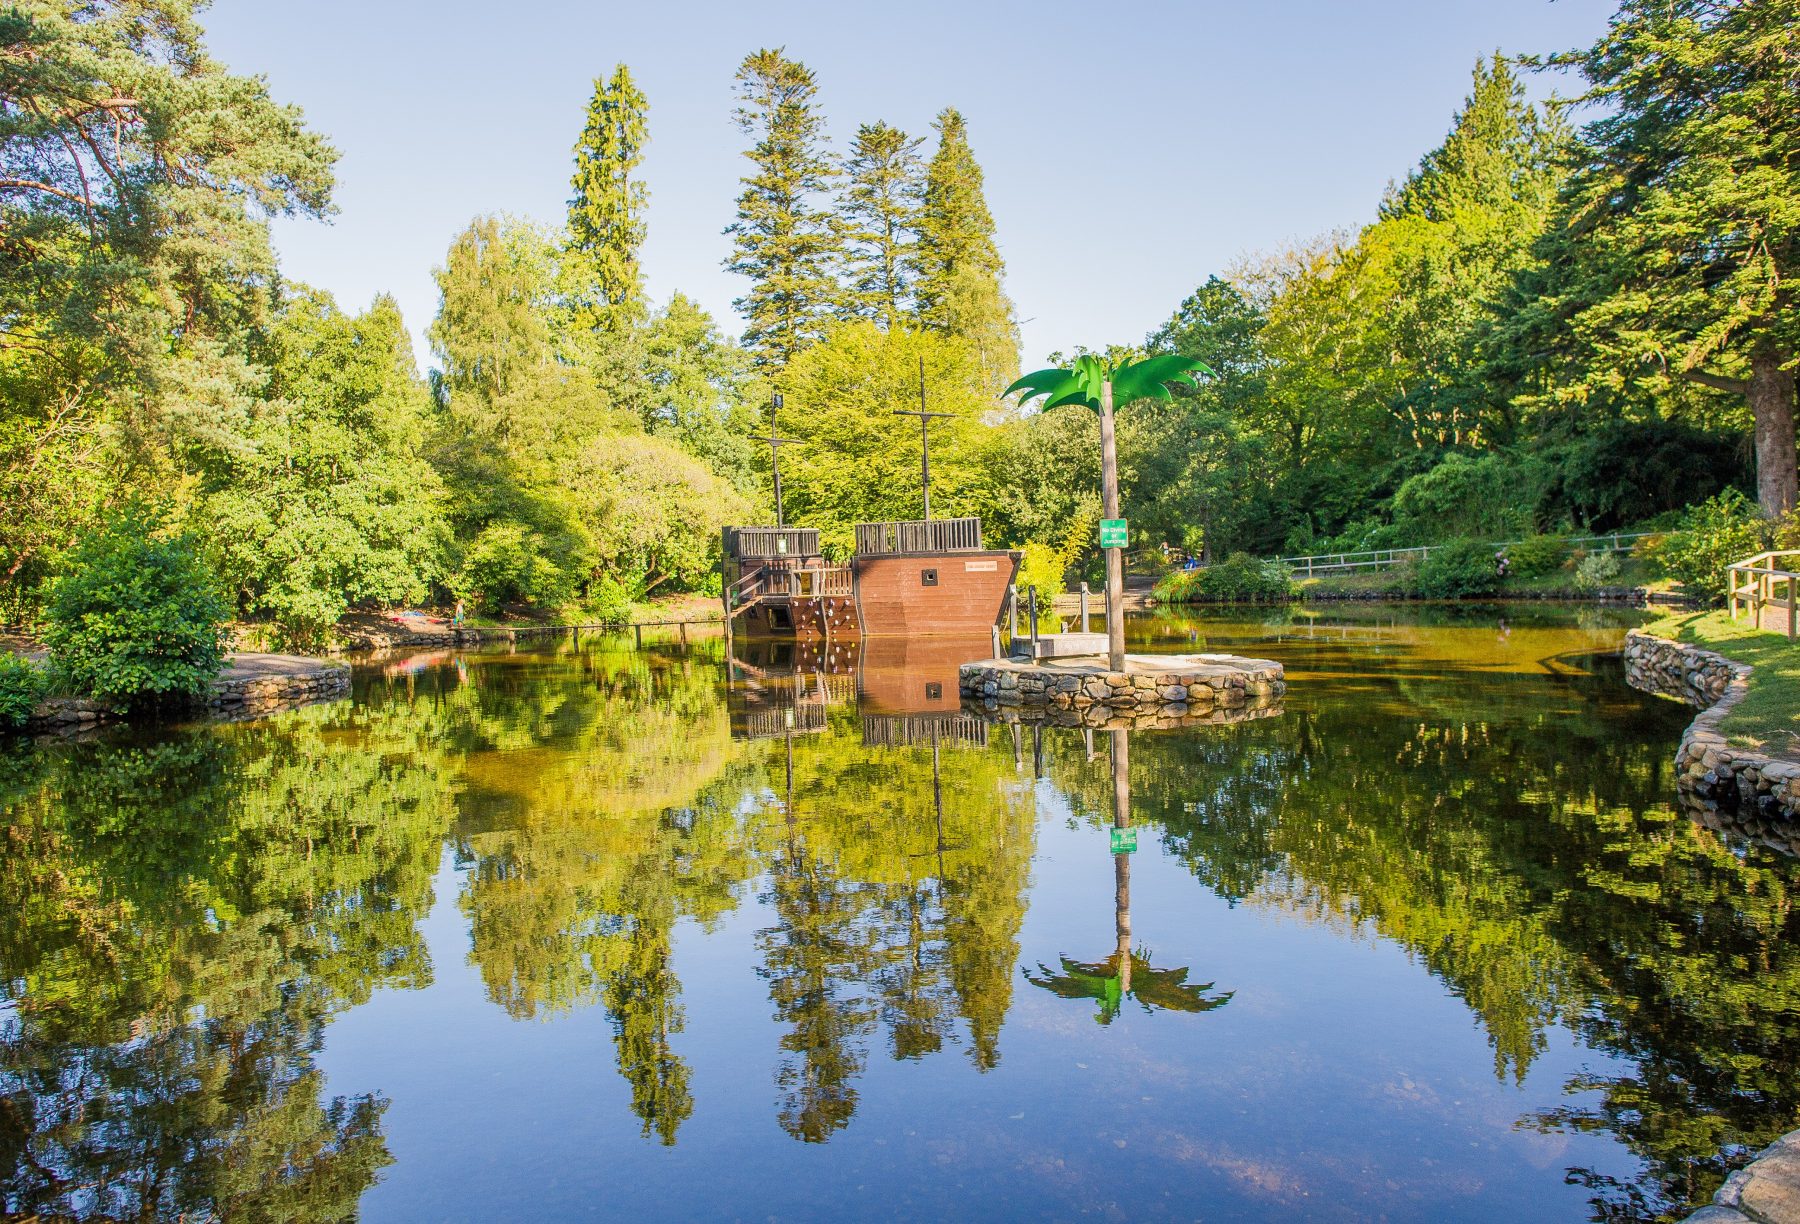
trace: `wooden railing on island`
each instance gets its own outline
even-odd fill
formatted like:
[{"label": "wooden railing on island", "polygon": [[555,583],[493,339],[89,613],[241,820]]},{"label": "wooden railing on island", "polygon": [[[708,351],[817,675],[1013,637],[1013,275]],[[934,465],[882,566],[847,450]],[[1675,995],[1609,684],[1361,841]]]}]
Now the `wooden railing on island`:
[{"label": "wooden railing on island", "polygon": [[[1728,566],[1728,605],[1731,618],[1736,621],[1742,610],[1748,610],[1751,621],[1758,627],[1784,633],[1791,642],[1800,634],[1800,571],[1800,549],[1765,552]],[[1765,610],[1778,610],[1771,626],[1765,619]],[[1776,565],[1781,560],[1786,560],[1786,565]]]},{"label": "wooden railing on island", "polygon": [[855,529],[856,553],[860,556],[949,553],[983,551],[981,521],[979,517],[857,524]]}]

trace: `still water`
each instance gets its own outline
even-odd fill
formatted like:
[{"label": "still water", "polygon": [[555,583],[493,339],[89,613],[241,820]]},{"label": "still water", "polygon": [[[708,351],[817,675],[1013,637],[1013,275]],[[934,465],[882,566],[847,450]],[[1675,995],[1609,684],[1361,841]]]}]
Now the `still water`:
[{"label": "still water", "polygon": [[[0,1204],[25,1218],[436,1219],[1650,1219],[1710,1196],[1726,1165],[1800,1121],[1800,963],[1795,862],[1688,822],[1675,803],[1670,756],[1689,711],[1627,689],[1613,652],[1632,614],[1594,610],[1364,608],[1148,618],[1133,626],[1139,649],[1238,651],[1282,660],[1291,688],[1278,713],[1238,724],[1114,737],[992,723],[957,712],[953,665],[981,644],[802,652],[617,641],[374,660],[359,667],[354,699],[267,719],[0,748]],[[1114,824],[1135,830],[1136,852],[1112,853]]]}]

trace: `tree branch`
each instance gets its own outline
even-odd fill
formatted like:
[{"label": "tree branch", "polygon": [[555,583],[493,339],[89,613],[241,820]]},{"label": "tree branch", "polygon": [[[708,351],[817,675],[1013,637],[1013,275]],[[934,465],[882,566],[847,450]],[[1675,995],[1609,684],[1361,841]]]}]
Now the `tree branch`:
[{"label": "tree branch", "polygon": [[1711,388],[1739,395],[1748,395],[1750,388],[1749,380],[1729,378],[1696,369],[1680,370],[1678,376]]}]

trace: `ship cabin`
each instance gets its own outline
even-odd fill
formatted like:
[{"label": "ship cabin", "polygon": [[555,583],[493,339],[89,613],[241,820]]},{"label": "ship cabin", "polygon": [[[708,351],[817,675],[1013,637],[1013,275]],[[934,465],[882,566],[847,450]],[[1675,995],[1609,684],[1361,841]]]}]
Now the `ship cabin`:
[{"label": "ship cabin", "polygon": [[986,549],[979,517],[857,524],[855,531],[856,550],[848,565],[832,565],[822,556],[816,528],[742,527],[724,529],[722,570],[723,596],[728,623],[748,634],[812,637],[964,636],[985,638],[998,623],[1022,554],[1015,551]]}]

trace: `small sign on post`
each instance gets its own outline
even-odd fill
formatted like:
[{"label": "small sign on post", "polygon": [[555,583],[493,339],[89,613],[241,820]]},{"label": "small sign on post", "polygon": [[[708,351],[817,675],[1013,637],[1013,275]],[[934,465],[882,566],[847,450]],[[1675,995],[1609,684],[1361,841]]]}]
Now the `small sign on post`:
[{"label": "small sign on post", "polygon": [[1110,845],[1111,853],[1115,855],[1133,853],[1137,848],[1137,829],[1115,827],[1110,830]]},{"label": "small sign on post", "polygon": [[1128,548],[1128,534],[1127,519],[1102,519],[1100,525],[1100,543],[1102,548]]}]

